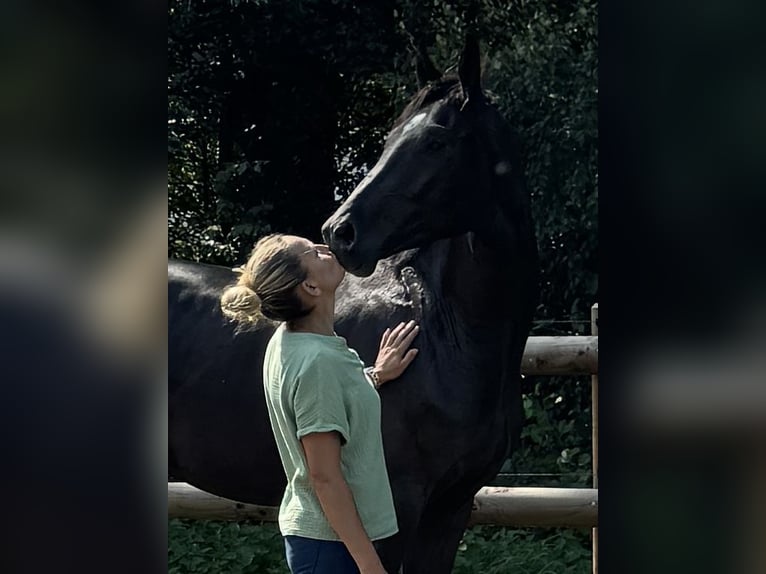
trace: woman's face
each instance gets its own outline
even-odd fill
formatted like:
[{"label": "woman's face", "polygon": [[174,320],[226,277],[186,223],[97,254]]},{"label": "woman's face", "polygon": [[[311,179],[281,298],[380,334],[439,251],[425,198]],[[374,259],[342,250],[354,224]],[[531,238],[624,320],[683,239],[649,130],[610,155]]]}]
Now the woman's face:
[{"label": "woman's face", "polygon": [[293,243],[300,257],[303,266],[307,273],[307,280],[318,287],[324,292],[334,293],[345,276],[345,270],[338,262],[327,245],[314,243],[305,238],[295,237]]}]

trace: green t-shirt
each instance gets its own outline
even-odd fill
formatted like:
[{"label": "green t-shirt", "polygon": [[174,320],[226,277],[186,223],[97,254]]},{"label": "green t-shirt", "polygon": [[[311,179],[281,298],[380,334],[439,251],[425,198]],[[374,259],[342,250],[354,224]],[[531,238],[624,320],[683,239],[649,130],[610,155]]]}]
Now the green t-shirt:
[{"label": "green t-shirt", "polygon": [[382,444],[380,399],[377,392],[363,371],[364,365],[356,352],[347,346],[345,339],[337,336],[290,332],[282,325],[276,330],[267,347],[263,370],[263,380],[269,415],[287,480],[287,486],[280,506],[279,524],[282,535],[297,535],[319,540],[340,540],[326,518],[311,485],[304,453],[300,441],[303,436],[315,432],[339,431],[341,438],[341,466],[343,475],[352,492],[360,519],[370,539],[375,540],[394,535],[398,529]]}]

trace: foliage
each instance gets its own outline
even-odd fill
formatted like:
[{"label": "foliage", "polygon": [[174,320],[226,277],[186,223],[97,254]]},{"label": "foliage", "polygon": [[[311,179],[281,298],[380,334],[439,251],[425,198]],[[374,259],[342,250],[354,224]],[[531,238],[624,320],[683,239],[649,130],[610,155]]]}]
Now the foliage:
[{"label": "foliage", "polygon": [[168,536],[168,574],[185,574],[190,573],[207,574],[289,574],[285,561],[282,539],[278,529],[275,524],[255,524],[209,521],[191,521],[174,519],[169,521]]},{"label": "foliage", "polygon": [[[238,523],[180,520],[169,520],[168,574],[218,574],[222,572],[229,574],[287,574],[283,545],[278,529],[275,524]],[[454,574],[503,574],[507,572],[518,574],[583,574],[590,571],[590,540],[587,532],[555,529],[543,530],[522,530],[498,527],[481,526],[467,530],[460,545],[453,570]]]},{"label": "foliage", "polygon": [[501,472],[491,484],[503,486],[590,487],[592,482],[590,382],[581,381],[572,377],[567,378],[557,377],[563,384],[578,385],[566,394],[561,387],[551,390],[549,381],[539,376],[529,387],[529,391],[524,394],[523,401],[526,419],[521,436],[521,447],[505,464]]},{"label": "foliage", "polygon": [[584,574],[592,571],[590,542],[587,533],[564,530],[546,530],[514,529],[498,527],[480,526],[466,531],[456,557],[453,574],[473,574],[480,572],[487,574],[504,574],[510,572],[517,574]]},{"label": "foliage", "polygon": [[257,2],[211,3],[200,0],[170,3],[168,96],[169,256],[230,265],[241,260],[259,235],[275,229],[316,238],[321,221],[333,210],[334,190],[346,191],[362,177],[347,178],[374,157],[392,110],[393,73],[383,73],[397,57],[392,48],[394,14],[386,2],[358,3],[345,0],[303,0],[292,2]]}]

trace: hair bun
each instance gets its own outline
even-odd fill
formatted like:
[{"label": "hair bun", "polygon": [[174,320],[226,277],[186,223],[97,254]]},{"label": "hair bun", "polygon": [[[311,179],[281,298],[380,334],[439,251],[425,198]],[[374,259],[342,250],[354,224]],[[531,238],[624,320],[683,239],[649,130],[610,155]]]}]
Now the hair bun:
[{"label": "hair bun", "polygon": [[239,284],[226,288],[221,297],[220,302],[221,310],[226,317],[241,323],[255,323],[262,316],[261,307],[261,301],[256,292],[246,285]]}]

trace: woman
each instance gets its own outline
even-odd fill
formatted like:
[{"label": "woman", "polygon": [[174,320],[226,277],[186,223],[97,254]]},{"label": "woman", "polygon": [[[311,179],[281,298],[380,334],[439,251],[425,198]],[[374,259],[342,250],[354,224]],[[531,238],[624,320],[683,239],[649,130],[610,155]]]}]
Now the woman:
[{"label": "woman", "polygon": [[366,370],[358,355],[333,331],[335,292],[346,273],[328,248],[300,237],[276,234],[259,240],[236,285],[225,290],[220,303],[225,315],[240,322],[255,323],[261,316],[280,323],[267,347],[263,369],[263,381],[270,420],[288,482],[279,510],[279,527],[284,538],[288,565],[293,574],[380,574],[385,572],[372,542],[396,534],[398,527],[384,459],[380,422],[380,402],[376,389],[399,376],[416,357],[417,349],[408,349],[420,328],[412,321],[384,331],[375,365]]}]

